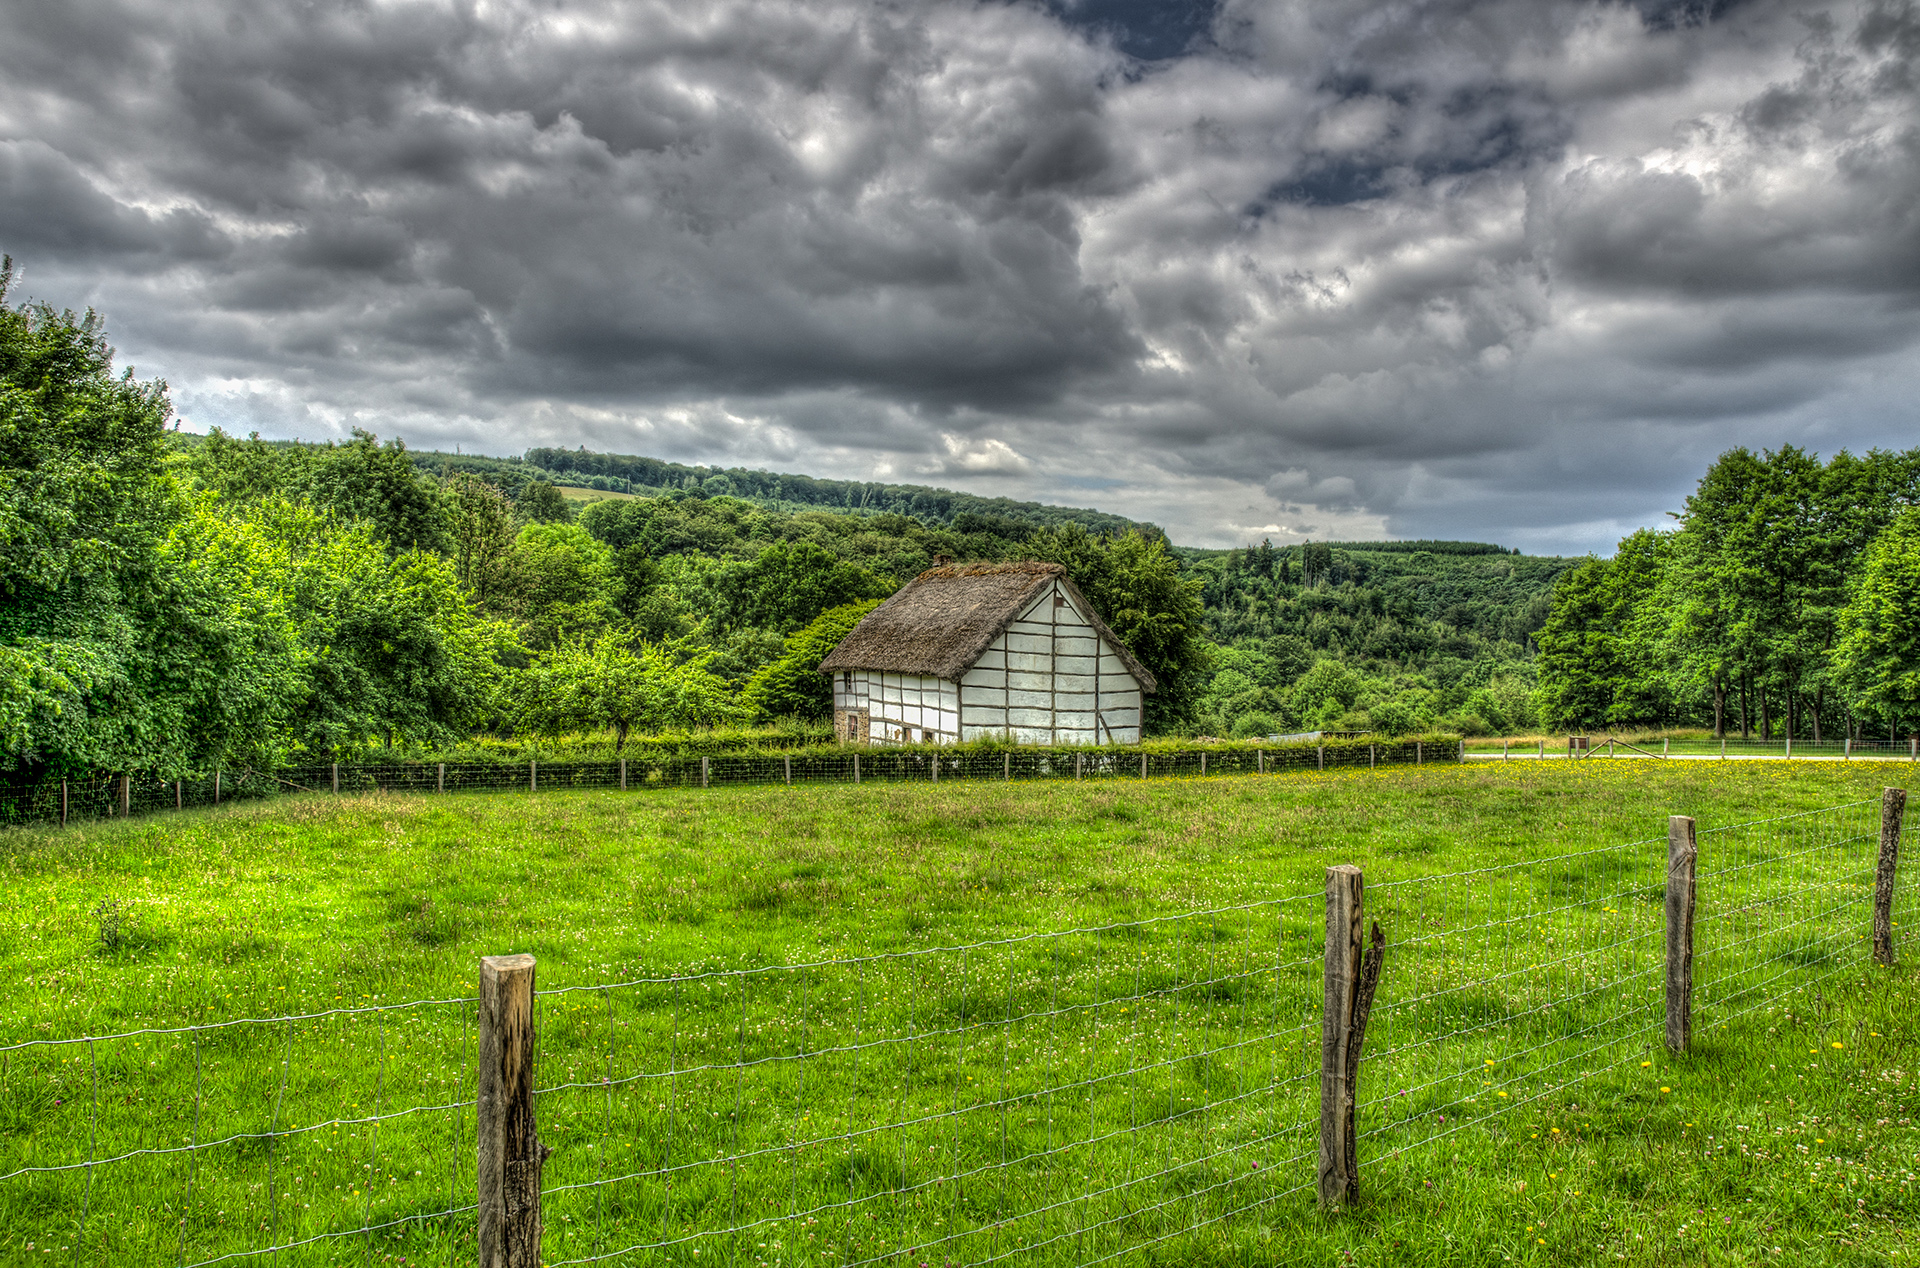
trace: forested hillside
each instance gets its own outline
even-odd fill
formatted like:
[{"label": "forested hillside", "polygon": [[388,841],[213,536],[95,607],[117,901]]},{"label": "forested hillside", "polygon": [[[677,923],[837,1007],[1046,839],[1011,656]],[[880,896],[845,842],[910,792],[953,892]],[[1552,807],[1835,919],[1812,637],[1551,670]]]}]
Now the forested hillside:
[{"label": "forested hillside", "polygon": [[1693,723],[1768,739],[1781,735],[1813,739],[1900,734],[1920,718],[1920,450],[1835,455],[1823,465],[1814,454],[1789,446],[1759,455],[1740,447],[1721,456],[1703,477],[1673,532],[1640,531],[1623,540],[1613,558],[1584,560],[1557,588],[1550,617],[1540,633],[1543,715],[1554,726]]},{"label": "forested hillside", "polygon": [[[1349,543],[1207,552],[1175,550],[1154,527],[1092,512],[922,489],[682,467],[641,458],[536,450],[526,461],[414,452],[361,432],[345,444],[292,444],[170,431],[165,386],[112,374],[112,353],[93,317],[0,303],[0,541],[0,734],[14,775],[137,769],[165,775],[391,748],[426,752],[476,735],[611,734],[819,717],[829,702],[817,661],[867,609],[936,560],[1036,558],[1062,563],[1163,686],[1150,700],[1149,728],[1158,733],[1255,734],[1320,725],[1403,730],[1438,723],[1478,730],[1530,723],[1534,633],[1560,562],[1469,543]],[[586,473],[624,485],[585,503],[553,482]]]}]

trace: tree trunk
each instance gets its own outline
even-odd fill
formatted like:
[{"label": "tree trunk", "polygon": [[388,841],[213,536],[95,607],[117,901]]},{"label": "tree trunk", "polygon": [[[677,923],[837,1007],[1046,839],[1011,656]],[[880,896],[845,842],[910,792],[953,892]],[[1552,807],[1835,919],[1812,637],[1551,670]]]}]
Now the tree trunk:
[{"label": "tree trunk", "polygon": [[1816,745],[1822,741],[1822,722],[1821,715],[1824,699],[1824,684],[1817,689],[1811,702],[1812,739]]},{"label": "tree trunk", "polygon": [[1713,682],[1714,734],[1715,740],[1723,740],[1725,736],[1725,715],[1726,695],[1724,683],[1720,674],[1716,673]]},{"label": "tree trunk", "polygon": [[627,723],[623,721],[615,723],[616,741],[616,754],[621,754],[629,727]]},{"label": "tree trunk", "polygon": [[1772,737],[1771,732],[1772,719],[1770,715],[1768,695],[1763,684],[1757,689],[1759,720],[1761,732],[1761,739],[1763,743],[1770,743]]},{"label": "tree trunk", "polygon": [[1750,683],[1750,676],[1743,673],[1740,682],[1740,694],[1739,698],[1741,735],[1743,742],[1751,739]]}]

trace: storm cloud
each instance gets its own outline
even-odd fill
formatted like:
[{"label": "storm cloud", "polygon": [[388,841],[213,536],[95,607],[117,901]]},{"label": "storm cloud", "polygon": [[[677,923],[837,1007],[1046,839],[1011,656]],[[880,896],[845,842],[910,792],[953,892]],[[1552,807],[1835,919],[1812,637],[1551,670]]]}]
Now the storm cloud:
[{"label": "storm cloud", "polygon": [[187,425],[319,440],[362,426],[413,444],[506,453],[550,443],[856,478],[930,482],[1154,518],[1193,544],[1347,536],[1461,536],[1549,550],[1593,550],[1677,507],[1707,461],[1730,445],[1909,446],[1920,392],[1920,15],[1911,4],[1430,2],[656,3],[271,4],[76,0],[0,7],[0,245],[21,265],[24,294],[103,311],[124,360],[168,379]]}]

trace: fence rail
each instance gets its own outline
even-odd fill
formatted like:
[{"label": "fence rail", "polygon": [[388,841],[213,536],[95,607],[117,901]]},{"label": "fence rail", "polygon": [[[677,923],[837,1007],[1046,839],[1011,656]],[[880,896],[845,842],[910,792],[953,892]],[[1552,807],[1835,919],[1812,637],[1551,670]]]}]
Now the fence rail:
[{"label": "fence rail", "polygon": [[[538,1046],[510,1059],[472,997],[356,1005],[310,1014],[24,1040],[0,1047],[0,1105],[29,1127],[0,1134],[0,1213],[86,1264],[328,1263],[343,1250],[431,1263],[471,1262],[490,1184],[486,1122],[497,1122],[501,1063],[522,1060],[528,1133],[490,1174],[537,1176],[534,1248],[508,1246],[504,1265],[757,1263],[768,1256],[842,1264],[1104,1263],[1157,1248],[1181,1258],[1275,1201],[1309,1202],[1328,1137],[1323,1081],[1338,1028],[1323,1025],[1335,945],[1329,896],[1315,892],[1084,928],[777,965],[689,967],[613,982],[526,986]],[[1457,872],[1354,882],[1354,909],[1385,931],[1385,966],[1358,1057],[1353,1136],[1363,1178],[1379,1158],[1424,1149],[1659,1051],[1671,999],[1669,834],[1650,830],[1631,842]],[[1876,926],[1906,938],[1909,892],[1894,885],[1902,795],[1696,832],[1697,872],[1687,1017],[1694,1032],[1719,1028],[1870,962]]]},{"label": "fence rail", "polygon": [[1265,747],[1156,751],[1137,748],[889,749],[567,762],[406,762],[316,765],[267,770],[224,771],[193,778],[105,774],[0,789],[0,823],[63,822],[213,805],[231,801],[313,793],[393,792],[398,793],[536,792],[571,789],[640,790],[738,785],[813,785],[902,781],[1116,779],[1249,775],[1349,767],[1459,762],[1461,745],[1450,737],[1397,740],[1336,739]]}]

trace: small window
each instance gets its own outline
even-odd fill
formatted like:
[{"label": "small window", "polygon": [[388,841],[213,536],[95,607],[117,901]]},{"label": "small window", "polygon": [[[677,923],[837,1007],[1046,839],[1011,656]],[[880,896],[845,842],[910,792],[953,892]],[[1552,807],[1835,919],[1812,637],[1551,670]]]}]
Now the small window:
[{"label": "small window", "polygon": [[850,692],[852,688],[852,680],[851,671],[843,671],[843,685],[844,689]]},{"label": "small window", "polygon": [[1054,606],[1057,608],[1068,606],[1068,602],[1064,596],[1056,595],[1054,598]]}]

